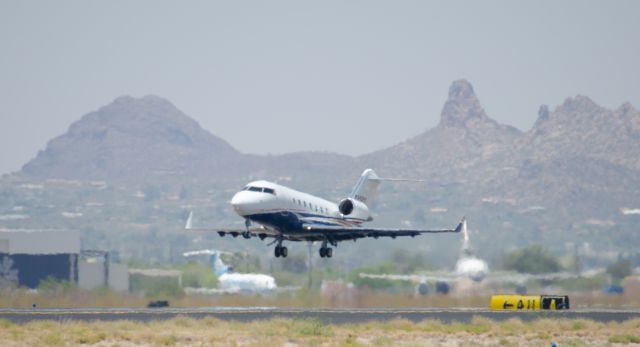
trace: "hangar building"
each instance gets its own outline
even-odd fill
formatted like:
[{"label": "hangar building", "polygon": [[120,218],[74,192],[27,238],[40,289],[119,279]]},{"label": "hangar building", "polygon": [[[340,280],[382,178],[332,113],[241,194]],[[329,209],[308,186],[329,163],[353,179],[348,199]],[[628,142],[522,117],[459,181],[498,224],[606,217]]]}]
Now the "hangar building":
[{"label": "hangar building", "polygon": [[22,287],[37,288],[41,281],[50,278],[69,281],[77,284],[84,289],[90,289],[102,286],[108,286],[116,290],[128,290],[128,276],[126,266],[115,264],[109,264],[107,252],[98,252],[98,255],[106,255],[103,261],[95,261],[96,251],[81,251],[79,231],[69,230],[36,230],[14,229],[0,229],[0,287],[7,285],[16,285]]},{"label": "hangar building", "polygon": [[0,229],[0,280],[13,282],[20,286],[36,288],[41,281],[49,277],[61,280],[66,280],[77,283],[78,275],[78,256],[80,252],[80,238],[77,231],[61,230],[35,230],[13,229]]}]

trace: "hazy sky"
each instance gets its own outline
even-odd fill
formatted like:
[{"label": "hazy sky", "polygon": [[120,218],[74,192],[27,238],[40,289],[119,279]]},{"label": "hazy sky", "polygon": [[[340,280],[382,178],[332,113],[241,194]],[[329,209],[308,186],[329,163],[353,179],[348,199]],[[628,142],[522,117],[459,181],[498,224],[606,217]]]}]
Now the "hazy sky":
[{"label": "hazy sky", "polygon": [[53,138],[65,132],[71,122],[123,95],[141,96],[152,94],[166,97],[205,128],[243,152],[273,154],[304,150],[324,150],[350,154],[360,154],[390,146],[436,125],[451,81],[464,77],[472,83],[488,116],[526,131],[535,121],[540,103],[554,107],[570,96],[586,94],[603,106],[614,108],[626,101],[640,107],[640,1],[314,1],[76,1],[0,1],[0,173],[18,170]]}]

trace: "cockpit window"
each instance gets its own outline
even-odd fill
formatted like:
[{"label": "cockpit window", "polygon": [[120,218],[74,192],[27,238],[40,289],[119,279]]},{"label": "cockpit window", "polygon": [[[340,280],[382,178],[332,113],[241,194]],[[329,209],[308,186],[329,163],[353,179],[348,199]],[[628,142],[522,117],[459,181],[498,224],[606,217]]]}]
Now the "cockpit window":
[{"label": "cockpit window", "polygon": [[275,190],[271,188],[267,188],[251,186],[246,186],[243,190],[251,191],[256,192],[262,192],[270,194],[275,195]]},{"label": "cockpit window", "polygon": [[263,191],[264,193],[268,193],[274,195],[275,195],[275,193],[274,189],[270,188],[264,188]]}]

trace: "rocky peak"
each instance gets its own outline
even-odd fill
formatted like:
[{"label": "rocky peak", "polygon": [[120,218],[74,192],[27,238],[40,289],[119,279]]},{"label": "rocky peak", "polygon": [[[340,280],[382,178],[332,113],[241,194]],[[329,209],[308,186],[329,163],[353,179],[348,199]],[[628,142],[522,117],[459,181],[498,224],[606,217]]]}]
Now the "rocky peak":
[{"label": "rocky peak", "polygon": [[573,114],[584,114],[599,113],[605,111],[604,109],[599,106],[588,97],[582,95],[578,95],[574,97],[567,98],[564,102],[556,111],[556,113]]},{"label": "rocky peak", "polygon": [[548,105],[541,105],[538,111],[538,117],[534,125],[534,129],[538,128],[548,120],[550,116],[550,113]]},{"label": "rocky peak", "polygon": [[616,109],[616,113],[623,115],[631,115],[636,114],[638,113],[638,109],[637,111],[630,102],[626,102]]},{"label": "rocky peak", "polygon": [[441,113],[441,118],[440,125],[447,127],[464,127],[469,120],[477,120],[488,119],[475,94],[472,85],[466,80],[462,79],[453,82],[449,89],[448,99],[445,104]]}]

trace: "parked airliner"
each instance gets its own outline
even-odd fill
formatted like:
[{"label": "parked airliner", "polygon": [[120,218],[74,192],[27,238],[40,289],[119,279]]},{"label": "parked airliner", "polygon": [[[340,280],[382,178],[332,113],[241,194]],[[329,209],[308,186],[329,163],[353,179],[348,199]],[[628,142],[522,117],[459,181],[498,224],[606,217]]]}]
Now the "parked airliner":
[{"label": "parked airliner", "polygon": [[[245,229],[212,229],[192,228],[193,213],[190,213],[185,228],[189,230],[216,230],[221,237],[229,234],[236,238],[239,234],[245,238],[258,237],[262,240],[273,237],[275,245],[275,257],[286,257],[288,253],[287,247],[283,246],[283,241],[317,241],[322,243],[319,252],[321,257],[332,258],[333,250],[329,245],[337,247],[338,242],[369,237],[377,238],[382,237],[416,236],[425,233],[461,232],[462,220],[455,229],[440,229],[434,230],[377,228],[363,227],[362,223],[372,221],[372,217],[367,204],[371,202],[377,191],[378,187],[382,181],[407,181],[402,179],[393,179],[381,178],[371,169],[366,169],[349,195],[336,203],[274,183],[262,180],[251,182],[233,196],[231,204],[236,213],[245,219]],[[254,222],[260,225],[257,229],[250,226]]]},{"label": "parked airliner", "polygon": [[200,288],[191,290],[191,292],[204,294],[209,293],[226,293],[265,293],[277,290],[275,279],[271,276],[265,274],[251,273],[239,273],[233,272],[233,269],[222,261],[220,251],[207,249],[205,250],[186,252],[182,255],[186,257],[199,256],[208,256],[214,272],[218,280],[218,289],[214,290]]},{"label": "parked airliner", "polygon": [[518,273],[511,271],[498,271],[490,272],[487,262],[475,255],[469,243],[469,235],[467,229],[467,222],[463,219],[462,226],[463,243],[460,256],[456,263],[454,271],[447,271],[427,272],[416,274],[380,274],[360,273],[359,276],[363,278],[409,281],[417,284],[416,289],[416,294],[425,295],[429,292],[427,282],[435,282],[437,292],[441,294],[447,294],[451,286],[456,284],[463,280],[470,280],[476,283],[486,281],[494,283],[514,283],[518,285],[520,289],[526,291],[524,285],[527,280],[544,280],[548,281],[578,277],[576,274],[562,272],[538,274],[530,274]]}]

